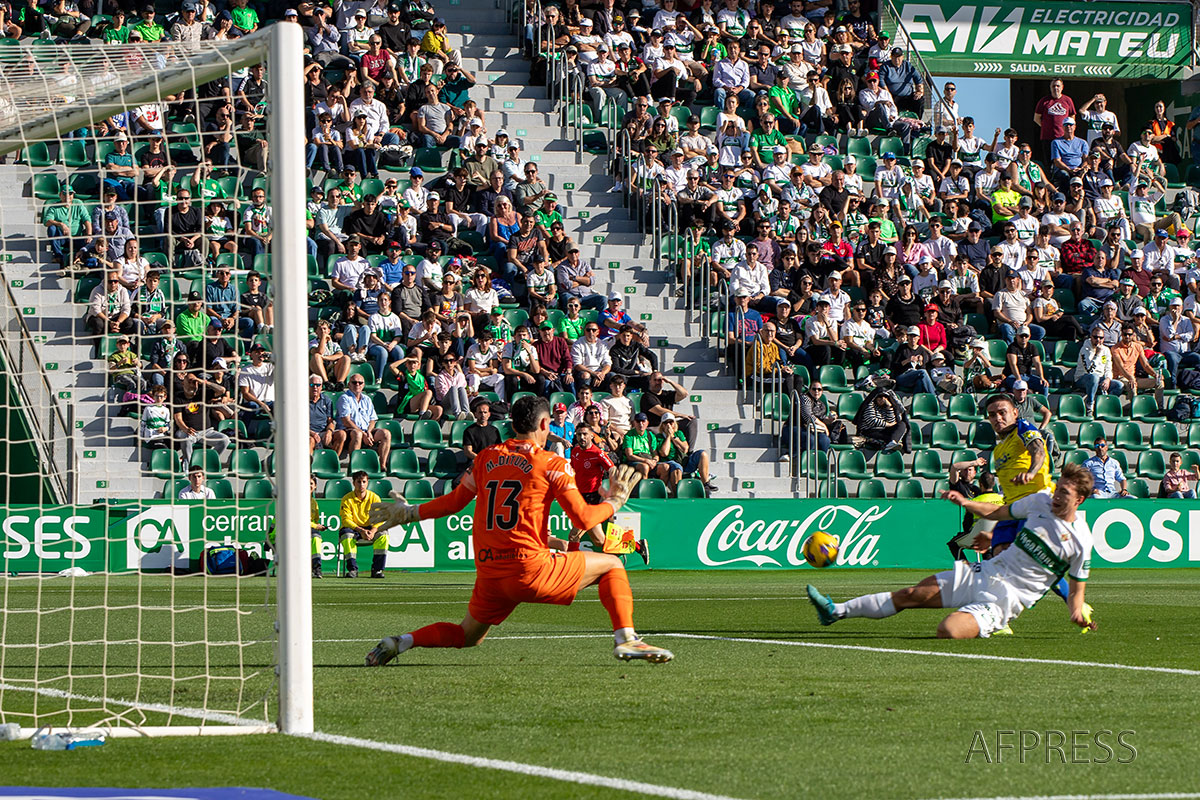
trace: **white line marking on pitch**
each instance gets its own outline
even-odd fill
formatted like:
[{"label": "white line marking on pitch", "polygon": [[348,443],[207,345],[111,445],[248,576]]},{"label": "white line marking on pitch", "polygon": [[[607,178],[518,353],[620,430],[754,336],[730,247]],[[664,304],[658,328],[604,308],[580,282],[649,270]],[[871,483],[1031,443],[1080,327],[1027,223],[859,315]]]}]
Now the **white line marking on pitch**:
[{"label": "white line marking on pitch", "polygon": [[971,798],[956,798],[947,800],[1194,800],[1200,797],[1200,793],[1138,793],[1136,794],[1093,794],[1085,795],[1081,794],[1069,795],[1035,796],[1006,796]]},{"label": "white line marking on pitch", "polygon": [[[969,653],[961,653],[926,650],[876,647],[870,646],[770,639],[662,632],[650,634],[651,638],[672,638],[786,646],[882,653],[1023,663],[1090,667],[1193,676],[1200,676],[1200,671],[1179,668],[1133,665],[1104,662],[1048,659]],[[587,638],[609,638],[609,634],[560,634],[556,635],[529,635],[489,636],[486,641],[574,639]],[[313,643],[357,643],[372,642],[377,640],[353,638],[349,639],[315,639]]]},{"label": "white line marking on pitch", "polygon": [[[309,734],[293,734],[297,737],[324,743],[348,746],[479,768],[503,771],[523,775],[677,800],[739,800],[733,797],[577,771],[560,769],[500,759],[495,759],[353,737],[317,731]],[[179,707],[163,704],[83,695],[52,688],[14,685],[0,682],[0,690],[23,692],[61,699],[71,699],[102,706],[120,706],[132,709],[168,714],[225,725],[262,726],[262,721],[243,718],[230,714],[189,707]]]}]

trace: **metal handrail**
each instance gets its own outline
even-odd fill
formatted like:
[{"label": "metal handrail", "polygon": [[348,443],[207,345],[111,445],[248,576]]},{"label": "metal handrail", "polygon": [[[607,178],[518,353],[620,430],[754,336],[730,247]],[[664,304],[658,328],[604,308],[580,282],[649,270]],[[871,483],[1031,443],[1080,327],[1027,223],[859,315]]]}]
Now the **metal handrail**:
[{"label": "metal handrail", "polygon": [[931,72],[902,22],[901,17],[892,0],[884,0],[880,10],[881,16],[881,22],[885,11],[895,27],[893,39],[893,47],[903,42],[906,58],[917,64],[925,84],[927,92],[933,92],[930,96],[931,101],[936,100],[931,109],[930,119],[934,131],[941,123],[944,98],[934,82]]},{"label": "metal handrail", "polygon": [[0,349],[12,380],[9,384],[17,394],[31,428],[33,442],[39,454],[39,466],[45,478],[51,482],[58,494],[58,501],[67,504],[78,501],[77,486],[78,472],[75,468],[74,409],[69,403],[65,414],[60,406],[57,394],[50,383],[46,369],[34,346],[34,340],[14,295],[8,277],[0,270],[4,282],[5,302],[0,308],[0,329],[6,334],[0,337]]}]

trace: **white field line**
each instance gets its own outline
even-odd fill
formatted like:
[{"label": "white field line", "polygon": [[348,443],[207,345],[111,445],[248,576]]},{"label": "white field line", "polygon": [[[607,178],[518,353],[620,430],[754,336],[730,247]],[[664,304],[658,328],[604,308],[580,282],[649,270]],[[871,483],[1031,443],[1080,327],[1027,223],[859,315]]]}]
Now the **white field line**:
[{"label": "white field line", "polygon": [[[571,770],[565,770],[513,761],[488,758],[419,747],[384,742],[317,731],[309,734],[295,734],[296,737],[324,743],[353,747],[485,769],[509,772],[521,775],[605,788],[674,800],[738,800],[727,796]],[[59,699],[73,699],[94,705],[119,706],[131,709],[168,714],[223,725],[257,727],[261,730],[264,722],[244,718],[231,714],[163,704],[84,695],[51,688],[11,685],[0,681],[0,690],[31,693]]]},{"label": "white field line", "polygon": [[[1177,668],[1122,664],[1118,663],[1034,658],[912,649],[874,647],[870,646],[756,638],[727,637],[710,635],[662,632],[652,634],[650,638],[670,638],[814,648],[892,654],[1022,663],[1086,667],[1193,676],[1200,676],[1200,670]],[[574,639],[591,638],[611,638],[606,634],[560,634],[556,635],[531,635],[489,636],[486,641]],[[374,639],[349,638],[345,639],[316,639],[313,643],[361,643],[378,641]]]},{"label": "white field line", "polygon": [[1005,796],[966,798],[954,798],[945,800],[1195,800],[1200,797],[1200,793],[1167,793],[1106,794],[1086,794],[1027,796]]}]

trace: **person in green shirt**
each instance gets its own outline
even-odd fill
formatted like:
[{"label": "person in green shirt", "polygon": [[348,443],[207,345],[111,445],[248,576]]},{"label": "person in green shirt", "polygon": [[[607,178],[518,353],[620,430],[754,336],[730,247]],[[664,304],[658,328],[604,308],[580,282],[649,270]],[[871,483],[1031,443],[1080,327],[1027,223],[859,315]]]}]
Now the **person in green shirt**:
[{"label": "person in green shirt", "polygon": [[1013,182],[1012,175],[1006,172],[1001,174],[999,180],[999,187],[993,192],[991,202],[991,214],[993,222],[996,223],[1010,219],[1018,214],[1018,206],[1020,199],[1020,193],[1013,189]]},{"label": "person in green shirt", "polygon": [[894,244],[899,239],[894,223],[887,217],[885,202],[879,198],[874,198],[870,204],[867,220],[868,224],[872,222],[878,222],[880,226],[880,239],[889,244]]},{"label": "person in green shirt", "polygon": [[659,427],[660,431],[656,453],[668,468],[667,486],[673,495],[681,479],[697,473],[710,492],[715,491],[717,487],[709,479],[709,455],[703,448],[694,449],[690,447],[686,436],[679,428],[678,420],[673,413],[662,414]]},{"label": "person in green shirt", "polygon": [[773,162],[773,151],[776,146],[787,147],[787,139],[778,129],[777,121],[775,117],[767,115],[759,118],[759,124],[750,138],[751,152],[754,161],[757,168],[761,169]]},{"label": "person in green shirt", "polygon": [[540,229],[544,236],[548,238],[552,237],[551,226],[556,222],[562,223],[564,219],[562,214],[557,209],[557,196],[551,192],[543,196],[541,208],[535,212],[535,219],[536,227]]},{"label": "person in green shirt", "polygon": [[75,198],[74,190],[68,185],[63,185],[60,191],[60,202],[46,207],[43,213],[43,219],[54,255],[55,260],[62,266],[68,266],[73,257],[63,252],[75,250],[74,239],[90,239],[93,234],[90,216],[85,206]]},{"label": "person in green shirt", "polygon": [[103,34],[102,40],[105,44],[112,43],[128,43],[131,28],[127,25],[126,16],[124,10],[118,7],[112,13],[111,20],[105,28]]},{"label": "person in green shirt", "polygon": [[801,104],[799,99],[790,86],[790,77],[786,71],[780,69],[776,76],[775,84],[768,92],[771,111],[778,117],[778,127],[783,133],[791,135],[800,127]]},{"label": "person in green shirt", "polygon": [[581,316],[581,301],[577,298],[570,298],[567,303],[566,316],[561,318],[558,322],[558,332],[564,335],[572,344],[583,335],[584,328],[587,323],[587,319]]},{"label": "person in green shirt", "polygon": [[189,344],[189,351],[196,349],[203,340],[205,331],[209,324],[209,316],[203,309],[203,301],[200,291],[191,291],[188,296],[188,305],[187,310],[180,313],[176,319],[176,326],[178,338]]},{"label": "person in green shirt", "polygon": [[157,42],[163,39],[166,35],[166,31],[156,20],[156,11],[153,4],[146,4],[141,11],[141,20],[132,30],[137,31],[145,42]]},{"label": "person in green shirt", "polygon": [[248,0],[232,0],[228,11],[230,15],[235,29],[242,35],[251,33],[257,30],[259,26],[259,18],[256,11],[248,6]]},{"label": "person in green shirt", "polygon": [[668,476],[669,466],[660,460],[657,454],[659,444],[657,435],[648,428],[648,416],[644,413],[638,413],[633,418],[632,428],[624,435],[621,449],[624,463],[631,465],[644,477],[654,477],[664,481]]}]

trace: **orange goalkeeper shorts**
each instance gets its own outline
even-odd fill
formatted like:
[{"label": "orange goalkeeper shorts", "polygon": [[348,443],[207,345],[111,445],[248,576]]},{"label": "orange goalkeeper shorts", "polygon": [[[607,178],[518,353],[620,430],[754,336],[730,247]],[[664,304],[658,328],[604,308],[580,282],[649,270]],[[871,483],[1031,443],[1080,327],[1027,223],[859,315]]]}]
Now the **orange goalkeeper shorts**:
[{"label": "orange goalkeeper shorts", "polygon": [[468,609],[472,618],[483,624],[494,625],[502,623],[520,603],[535,603],[568,605],[573,602],[585,571],[585,552],[547,553],[527,562],[520,573],[501,576],[477,576]]}]

